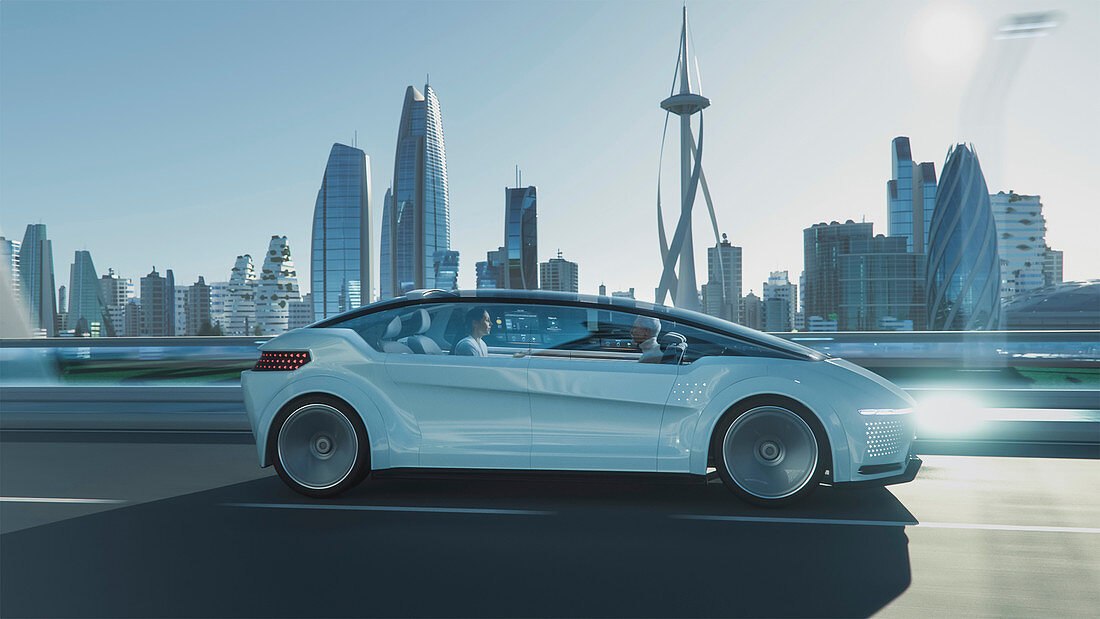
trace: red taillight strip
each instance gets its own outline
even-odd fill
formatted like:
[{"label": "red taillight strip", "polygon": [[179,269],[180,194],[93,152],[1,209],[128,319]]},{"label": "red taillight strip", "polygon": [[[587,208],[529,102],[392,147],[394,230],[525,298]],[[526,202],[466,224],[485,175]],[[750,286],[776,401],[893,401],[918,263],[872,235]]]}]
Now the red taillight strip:
[{"label": "red taillight strip", "polygon": [[292,371],[298,369],[311,360],[309,352],[289,351],[263,351],[260,358],[252,370],[257,371]]}]

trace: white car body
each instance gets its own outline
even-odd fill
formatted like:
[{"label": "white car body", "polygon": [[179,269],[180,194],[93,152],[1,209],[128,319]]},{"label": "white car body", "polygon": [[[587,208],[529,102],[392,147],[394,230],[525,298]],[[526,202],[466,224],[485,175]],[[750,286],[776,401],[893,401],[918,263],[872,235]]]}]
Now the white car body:
[{"label": "white car body", "polygon": [[[842,360],[810,355],[805,359],[743,356],[705,356],[684,364],[644,364],[632,359],[589,359],[535,348],[517,353],[482,357],[380,352],[355,330],[321,323],[272,338],[261,351],[308,351],[310,361],[294,371],[246,371],[241,375],[246,407],[262,467],[273,464],[273,423],[290,402],[310,394],[326,394],[343,400],[361,419],[369,441],[370,470],[405,468],[492,469],[674,473],[704,476],[715,461],[711,449],[716,428],[726,411],[755,396],[792,401],[811,411],[826,434],[828,482],[893,481],[911,468],[914,402],[909,395],[876,374]],[[546,302],[612,309],[625,315],[655,309],[679,320],[700,315],[610,298],[498,291],[493,296],[481,292],[412,294],[405,299],[376,304],[383,309],[430,307],[431,303],[474,303],[489,307],[503,299],[513,304]],[[737,326],[734,337],[772,338]],[[348,315],[369,313],[373,305]]]}]

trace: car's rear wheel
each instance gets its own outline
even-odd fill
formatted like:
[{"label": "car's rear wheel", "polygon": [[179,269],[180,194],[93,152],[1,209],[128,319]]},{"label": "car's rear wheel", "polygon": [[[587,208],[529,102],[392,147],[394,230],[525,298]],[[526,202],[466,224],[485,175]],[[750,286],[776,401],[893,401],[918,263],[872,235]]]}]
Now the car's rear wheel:
[{"label": "car's rear wheel", "polygon": [[274,447],[274,465],[280,477],[294,490],[311,497],[327,497],[336,495],[358,484],[369,471],[369,443],[361,420],[353,410],[339,399],[322,396],[313,396],[296,402],[288,406],[277,429]]},{"label": "car's rear wheel", "polygon": [[809,412],[787,403],[771,402],[757,402],[730,412],[719,425],[715,432],[716,467],[726,486],[743,499],[755,504],[771,507],[786,505],[801,499],[819,485],[827,462],[827,445],[816,421]]}]

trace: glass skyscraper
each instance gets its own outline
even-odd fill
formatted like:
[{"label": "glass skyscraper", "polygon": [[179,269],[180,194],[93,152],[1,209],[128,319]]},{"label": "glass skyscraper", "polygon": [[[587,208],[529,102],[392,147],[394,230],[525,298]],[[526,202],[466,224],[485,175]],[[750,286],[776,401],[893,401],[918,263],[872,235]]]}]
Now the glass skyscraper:
[{"label": "glass skyscraper", "polygon": [[384,199],[380,240],[380,272],[379,299],[386,299],[392,298],[394,289],[392,268],[391,241],[391,221],[393,216],[392,189],[387,189]]},{"label": "glass skyscraper", "polygon": [[888,236],[904,237],[907,241],[907,251],[918,253],[925,253],[928,241],[928,233],[935,202],[936,181],[934,164],[928,162],[916,164],[912,157],[909,137],[899,136],[892,141],[891,149],[892,179],[887,183],[888,213]]},{"label": "glass skyscraper", "polygon": [[956,144],[949,152],[944,167],[931,224],[927,269],[927,317],[929,330],[996,330],[1000,324],[1000,264],[995,224],[986,183],[976,154],[965,144]]},{"label": "glass skyscraper", "polygon": [[840,255],[849,253],[853,239],[869,239],[873,235],[871,223],[848,220],[843,224],[836,222],[816,224],[804,230],[804,313],[807,319],[814,316],[833,321],[838,319],[841,298],[840,281]]},{"label": "glass skyscraper", "polygon": [[19,287],[32,329],[43,329],[49,337],[57,335],[57,307],[52,252],[52,241],[47,239],[46,224],[29,224],[19,250]]},{"label": "glass skyscraper", "polygon": [[69,299],[67,323],[68,328],[74,329],[85,335],[99,335],[111,337],[115,335],[112,323],[107,314],[106,304],[99,278],[95,270],[89,250],[77,250],[75,254],[70,273]]},{"label": "glass skyscraper", "polygon": [[533,185],[528,187],[506,188],[505,245],[507,251],[506,288],[513,289],[535,290],[539,288],[539,269],[537,257],[537,216],[536,189]]},{"label": "glass skyscraper", "polygon": [[412,289],[436,288],[434,262],[436,252],[450,250],[450,219],[445,148],[440,107],[433,89],[427,84],[423,94],[411,86],[407,87],[398,133],[392,194],[392,212],[388,220],[389,250],[392,273],[392,296],[399,296]]},{"label": "glass skyscraper", "polygon": [[366,289],[368,297],[371,290],[371,251],[370,172],[369,159],[362,150],[337,143],[332,146],[316,201],[313,221],[310,272],[310,281],[316,319],[322,319],[354,308],[364,304],[361,291]]},{"label": "glass skyscraper", "polygon": [[907,251],[906,239],[879,235],[871,238],[855,238],[851,240],[848,252],[839,257],[840,272],[839,279],[841,292],[838,325],[840,331],[895,330],[893,325],[904,323],[911,329],[925,330],[924,255]]},{"label": "glass skyscraper", "polygon": [[455,250],[437,251],[433,259],[435,283],[436,288],[449,291],[458,289],[457,281],[459,264],[459,252]]},{"label": "glass skyscraper", "polygon": [[140,335],[148,337],[162,337],[175,335],[176,314],[175,309],[175,295],[174,274],[172,270],[168,269],[164,277],[159,274],[154,266],[152,272],[140,279]]}]

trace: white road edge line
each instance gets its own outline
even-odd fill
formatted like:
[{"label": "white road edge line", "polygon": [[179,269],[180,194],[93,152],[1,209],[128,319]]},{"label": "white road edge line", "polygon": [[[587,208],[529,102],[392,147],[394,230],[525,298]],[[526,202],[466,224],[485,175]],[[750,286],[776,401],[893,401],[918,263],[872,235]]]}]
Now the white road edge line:
[{"label": "white road edge line", "polygon": [[1048,532],[1100,534],[1100,528],[1043,526],[1039,525],[1011,525],[929,522],[829,519],[761,517],[706,515],[673,515],[672,518],[694,520],[752,522],[832,525],[905,527],[1004,531]]},{"label": "white road edge line", "polygon": [[256,503],[226,503],[222,506],[231,507],[289,509],[303,509],[326,510],[398,512],[448,513],[455,514],[508,515],[553,515],[557,512],[546,511],[505,509],[431,507],[405,506],[353,505],[309,504],[278,504]]},{"label": "white road edge line", "polygon": [[125,503],[128,501],[115,499],[74,498],[52,497],[0,497],[0,502],[27,503],[45,503],[68,504],[118,504]]}]

